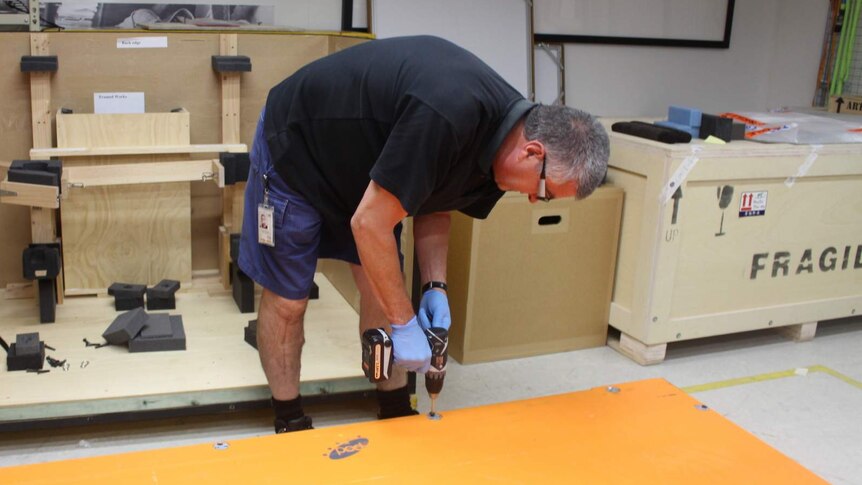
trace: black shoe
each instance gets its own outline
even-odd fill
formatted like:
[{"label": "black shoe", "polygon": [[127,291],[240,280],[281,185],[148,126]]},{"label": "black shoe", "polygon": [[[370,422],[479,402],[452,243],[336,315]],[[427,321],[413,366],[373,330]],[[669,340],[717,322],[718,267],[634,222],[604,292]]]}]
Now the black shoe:
[{"label": "black shoe", "polygon": [[313,429],[311,417],[304,416],[287,421],[279,419],[275,419],[274,423],[275,433],[278,434]]},{"label": "black shoe", "polygon": [[411,408],[404,409],[392,411],[385,413],[378,411],[377,416],[379,420],[395,418],[409,416],[414,416],[419,414],[419,412]]}]

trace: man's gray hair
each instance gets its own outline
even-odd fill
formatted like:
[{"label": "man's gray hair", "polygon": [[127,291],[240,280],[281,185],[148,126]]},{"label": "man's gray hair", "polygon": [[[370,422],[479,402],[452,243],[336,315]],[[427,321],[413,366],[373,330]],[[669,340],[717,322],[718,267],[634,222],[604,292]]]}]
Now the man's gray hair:
[{"label": "man's gray hair", "polygon": [[603,181],[607,172],[607,164],[609,156],[609,139],[606,131],[596,118],[588,113],[566,106],[558,106],[538,105],[529,112],[525,120],[524,133],[527,140],[537,140],[543,143],[547,154],[546,176],[556,182],[563,183],[575,179],[578,184],[577,198],[582,199],[591,194]]}]

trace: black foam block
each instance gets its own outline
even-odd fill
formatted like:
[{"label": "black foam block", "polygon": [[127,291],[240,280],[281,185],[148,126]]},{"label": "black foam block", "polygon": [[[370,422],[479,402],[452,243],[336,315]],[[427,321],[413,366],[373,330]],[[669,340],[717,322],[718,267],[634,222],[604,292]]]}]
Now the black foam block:
[{"label": "black foam block", "polygon": [[248,56],[237,55],[233,56],[221,55],[212,55],[212,67],[215,72],[251,72],[251,62]]},{"label": "black foam block", "polygon": [[16,170],[10,169],[8,172],[8,180],[11,182],[49,186],[55,186],[59,187],[60,183],[60,178],[55,174],[48,172],[28,170]]},{"label": "black foam block", "polygon": [[705,139],[711,135],[721,139],[726,142],[730,142],[732,138],[733,120],[729,118],[725,118],[704,113],[702,116],[701,125],[698,138]]},{"label": "black foam block", "polygon": [[635,121],[629,122],[617,122],[612,125],[612,131],[657,141],[670,144],[677,143],[687,143],[691,141],[691,134],[687,133],[683,131],[642,122]]},{"label": "black foam block", "polygon": [[39,279],[38,282],[39,300],[40,314],[40,323],[54,323],[56,316],[56,292],[55,279]]},{"label": "black foam block", "polygon": [[161,281],[153,287],[146,290],[146,302],[148,310],[157,310],[176,309],[175,293],[180,289],[180,282],[166,279]]},{"label": "black foam block", "polygon": [[34,353],[19,353],[18,344],[16,343],[11,344],[7,355],[7,371],[30,370],[39,370],[43,368],[45,356],[45,347],[43,342],[38,342],[38,351]]},{"label": "black foam block", "polygon": [[118,345],[124,344],[134,338],[143,328],[148,318],[147,314],[141,306],[118,316],[114,320],[102,335],[108,343]]},{"label": "black foam block", "polygon": [[58,69],[58,58],[56,55],[50,56],[39,56],[25,55],[21,57],[20,68],[22,72],[56,72]]},{"label": "black foam block", "polygon": [[249,313],[254,312],[254,283],[252,279],[239,269],[235,262],[232,266],[232,289],[233,297],[241,313]]},{"label": "black foam block", "polygon": [[175,351],[186,350],[186,337],[181,315],[170,315],[169,319],[171,331],[170,335],[146,337],[143,332],[133,339],[129,341],[129,352],[137,353],[138,352],[171,351]]},{"label": "black foam block", "polygon": [[312,286],[309,293],[309,299],[313,300],[318,299],[319,299],[319,288],[317,284],[313,281],[312,282]]},{"label": "black foam block", "polygon": [[745,131],[746,125],[743,123],[733,122],[732,126],[731,137],[732,140],[745,140]]},{"label": "black foam block", "polygon": [[13,160],[8,171],[8,179],[12,182],[27,183],[40,185],[59,186],[62,175],[62,164],[60,160]]},{"label": "black foam block", "polygon": [[38,354],[40,347],[40,340],[38,331],[31,333],[17,334],[15,343],[18,355],[29,355]]},{"label": "black foam block", "polygon": [[40,279],[55,279],[59,274],[62,267],[59,246],[58,244],[30,244],[22,254],[23,277],[29,280]]},{"label": "black foam block", "polygon": [[135,338],[144,338],[167,337],[171,336],[173,333],[169,314],[148,314],[143,327],[140,332]]},{"label": "black foam block", "polygon": [[219,155],[220,162],[224,169],[224,181],[225,185],[233,185],[239,182],[247,182],[248,176],[250,165],[250,161],[249,154],[245,152],[234,153],[228,152],[221,152]]},{"label": "black foam block", "polygon": [[139,284],[119,283],[113,283],[108,289],[108,294],[115,297],[115,308],[117,311],[128,310],[144,306],[144,295],[146,292],[146,285]]},{"label": "black foam block", "polygon": [[30,369],[35,370],[42,369],[44,364],[45,352],[44,343],[40,341],[39,332],[16,334],[16,342],[11,345],[7,354],[7,369],[11,371],[18,370],[26,370]]},{"label": "black foam block", "polygon": [[250,345],[257,350],[257,320],[250,320],[244,330],[244,340]]},{"label": "black foam block", "polygon": [[230,236],[230,258],[235,264],[238,260],[240,248],[241,234],[239,233],[232,233]]}]

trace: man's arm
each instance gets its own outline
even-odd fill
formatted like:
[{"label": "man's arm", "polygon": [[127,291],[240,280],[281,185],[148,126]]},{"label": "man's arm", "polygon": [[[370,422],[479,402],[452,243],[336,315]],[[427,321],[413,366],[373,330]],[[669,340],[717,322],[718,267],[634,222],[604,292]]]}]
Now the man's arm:
[{"label": "man's arm", "polygon": [[450,215],[447,211],[414,217],[414,242],[420,269],[422,284],[432,281],[446,282],[446,270],[450,223]]},{"label": "man's arm", "polygon": [[401,274],[397,246],[393,236],[393,227],[407,215],[400,202],[395,196],[372,180],[369,184],[361,201],[351,220],[351,226],[363,268],[374,292],[391,324],[405,324],[414,317],[414,311],[408,298]]}]

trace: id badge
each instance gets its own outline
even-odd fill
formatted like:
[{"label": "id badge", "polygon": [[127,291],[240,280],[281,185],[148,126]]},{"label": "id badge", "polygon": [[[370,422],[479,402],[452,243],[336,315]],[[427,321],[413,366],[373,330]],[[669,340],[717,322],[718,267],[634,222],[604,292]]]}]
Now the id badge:
[{"label": "id badge", "polygon": [[273,218],[274,208],[265,204],[258,204],[258,240],[259,244],[275,247],[274,238]]}]

